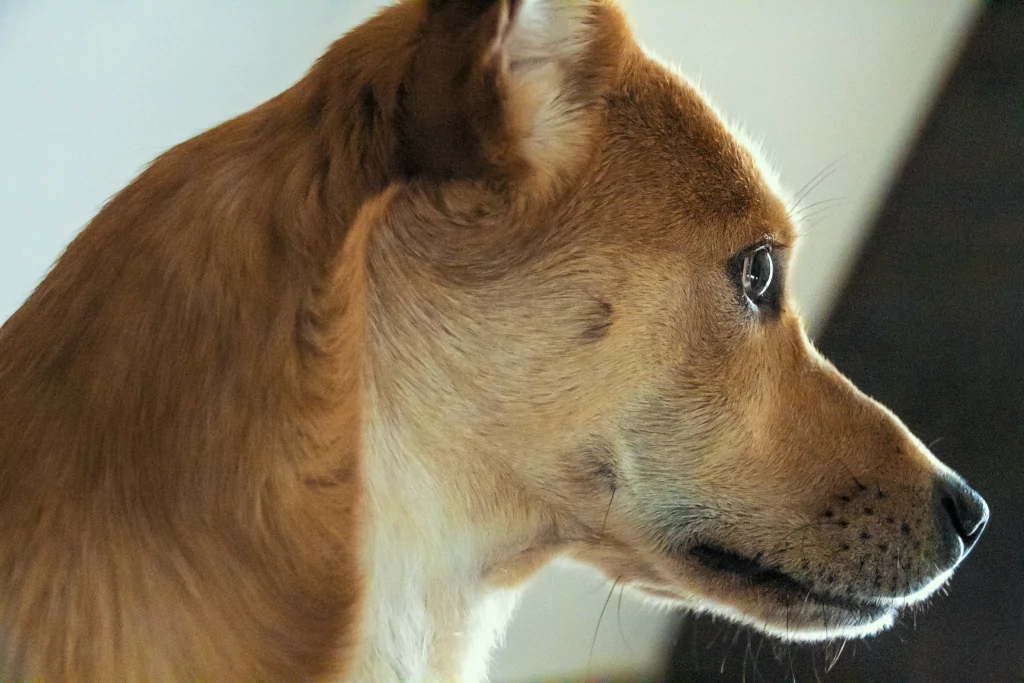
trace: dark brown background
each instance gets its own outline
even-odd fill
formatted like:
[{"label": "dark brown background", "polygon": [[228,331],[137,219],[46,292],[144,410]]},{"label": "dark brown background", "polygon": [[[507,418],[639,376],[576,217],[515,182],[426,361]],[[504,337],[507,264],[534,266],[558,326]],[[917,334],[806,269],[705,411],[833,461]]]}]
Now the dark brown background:
[{"label": "dark brown background", "polygon": [[932,451],[967,478],[988,500],[993,516],[982,540],[955,577],[948,592],[915,618],[906,616],[895,630],[877,638],[848,645],[833,670],[825,672],[835,648],[785,648],[746,631],[702,618],[685,620],[672,659],[669,680],[676,683],[706,681],[843,681],[933,683],[1024,682],[1024,0],[1007,0],[986,6],[898,182],[892,190],[866,249],[817,345],[865,391],[890,406],[927,444],[937,439]]}]

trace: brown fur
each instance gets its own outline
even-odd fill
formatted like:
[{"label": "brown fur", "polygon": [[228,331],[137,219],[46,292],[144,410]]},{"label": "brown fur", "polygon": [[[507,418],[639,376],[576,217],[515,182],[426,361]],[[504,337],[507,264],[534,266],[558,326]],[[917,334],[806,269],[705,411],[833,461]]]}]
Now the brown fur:
[{"label": "brown fur", "polygon": [[[683,548],[702,540],[764,557],[822,591],[894,597],[926,579],[939,550],[927,511],[938,464],[892,415],[860,393],[811,349],[786,299],[775,316],[754,320],[739,302],[725,265],[733,254],[770,235],[782,265],[795,238],[787,207],[767,189],[757,165],[695,92],[636,48],[616,8],[588,2],[584,56],[564,65],[575,140],[551,159],[525,144],[537,93],[516,86],[502,47],[519,2],[432,1],[399,3],[338,41],[300,83],[269,102],[165,153],[96,216],[0,333],[0,666],[4,680],[299,681],[343,676],[360,656],[369,583],[365,550],[373,541],[365,469],[379,466],[362,429],[375,419],[388,424],[444,488],[434,493],[487,549],[478,572],[485,586],[515,586],[556,553],[572,554],[649,593],[701,608],[714,603],[775,624],[782,610],[754,586],[724,580],[690,560]],[[828,624],[828,610],[786,606],[796,628]],[[449,651],[437,668],[458,675],[458,656]],[[882,546],[903,548],[896,563]]]}]

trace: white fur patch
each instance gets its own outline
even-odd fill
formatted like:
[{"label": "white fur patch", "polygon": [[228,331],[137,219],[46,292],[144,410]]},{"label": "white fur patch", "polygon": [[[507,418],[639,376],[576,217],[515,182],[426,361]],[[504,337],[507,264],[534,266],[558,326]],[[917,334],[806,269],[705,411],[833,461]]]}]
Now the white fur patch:
[{"label": "white fur patch", "polygon": [[481,585],[481,570],[489,549],[487,540],[466,532],[473,525],[458,511],[458,494],[430,468],[431,459],[419,453],[401,437],[407,428],[385,417],[377,405],[374,391],[367,391],[361,451],[365,454],[363,474],[368,515],[362,560],[368,583],[354,680],[387,683],[479,683],[485,680],[491,652],[501,638],[518,601],[520,589],[489,589]]},{"label": "white fur patch", "polygon": [[473,605],[470,616],[465,659],[462,669],[462,683],[477,683],[487,680],[487,674],[493,649],[502,642],[508,624],[518,604],[522,591],[518,589],[492,590]]},{"label": "white fur patch", "polygon": [[586,23],[593,3],[585,0],[526,0],[520,8],[506,43],[510,64],[514,70],[532,62],[546,62],[567,58],[571,60],[577,58],[587,45],[588,33]]}]

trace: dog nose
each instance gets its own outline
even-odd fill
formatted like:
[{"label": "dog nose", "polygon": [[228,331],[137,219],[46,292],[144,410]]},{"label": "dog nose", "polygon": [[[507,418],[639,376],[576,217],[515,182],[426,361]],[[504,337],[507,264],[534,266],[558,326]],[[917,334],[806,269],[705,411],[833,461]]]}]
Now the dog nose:
[{"label": "dog nose", "polygon": [[981,535],[989,518],[989,507],[981,496],[958,477],[944,477],[939,478],[935,485],[934,498],[934,511],[943,557],[947,557],[952,564],[957,563],[973,549]]}]

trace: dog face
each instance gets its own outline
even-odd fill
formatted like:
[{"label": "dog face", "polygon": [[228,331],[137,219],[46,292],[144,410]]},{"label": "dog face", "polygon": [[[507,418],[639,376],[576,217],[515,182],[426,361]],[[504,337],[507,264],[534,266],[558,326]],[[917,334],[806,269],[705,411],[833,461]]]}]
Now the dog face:
[{"label": "dog face", "polygon": [[[412,449],[435,454],[450,479],[465,482],[464,506],[477,534],[498,533],[573,555],[649,595],[720,614],[795,640],[860,635],[888,627],[901,607],[923,599],[945,582],[976,541],[989,515],[980,497],[933,457],[892,413],[860,392],[813,349],[804,332],[786,285],[797,234],[786,204],[751,151],[738,142],[696,91],[634,46],[613,7],[593,2],[569,13],[557,2],[499,3],[486,23],[475,12],[467,25],[495,32],[473,64],[497,63],[493,76],[477,80],[494,88],[499,124],[475,127],[485,156],[460,174],[447,155],[443,181],[418,175],[378,210],[366,237],[367,289],[376,405]],[[590,33],[568,53],[529,32],[577,36],[559,21]],[[522,59],[514,46],[530,45],[535,57]],[[475,154],[460,147],[458,159]]]}]

